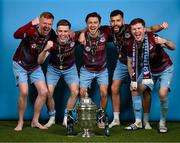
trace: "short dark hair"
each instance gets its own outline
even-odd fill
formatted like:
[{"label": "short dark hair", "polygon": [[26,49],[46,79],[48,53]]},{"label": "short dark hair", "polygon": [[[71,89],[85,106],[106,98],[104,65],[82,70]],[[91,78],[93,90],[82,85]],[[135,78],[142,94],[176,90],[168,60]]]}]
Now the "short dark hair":
[{"label": "short dark hair", "polygon": [[114,10],[110,13],[110,17],[117,16],[117,15],[121,15],[122,19],[124,17],[124,13],[120,10]]},{"label": "short dark hair", "polygon": [[133,19],[130,23],[131,26],[136,24],[139,23],[141,23],[145,28],[145,21],[143,19],[139,18],[134,18],[136,19]]},{"label": "short dark hair", "polygon": [[97,17],[99,21],[100,24],[101,22],[101,17],[97,12],[94,12],[90,13],[87,15],[85,20],[87,24],[88,19],[90,18],[88,17]]},{"label": "short dark hair", "polygon": [[61,25],[64,26],[69,26],[69,28],[71,28],[71,24],[68,20],[64,19],[60,20],[59,20],[57,24],[57,29],[59,25],[60,27]]},{"label": "short dark hair", "polygon": [[40,14],[40,18],[45,17],[43,18],[52,19],[54,20],[54,17],[52,13],[48,12],[43,12]]}]

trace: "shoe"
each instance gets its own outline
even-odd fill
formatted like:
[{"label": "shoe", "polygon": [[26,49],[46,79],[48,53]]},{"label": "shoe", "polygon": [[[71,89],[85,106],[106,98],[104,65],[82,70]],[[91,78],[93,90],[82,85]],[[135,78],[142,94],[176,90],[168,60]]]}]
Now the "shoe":
[{"label": "shoe", "polygon": [[159,132],[162,133],[167,133],[168,130],[166,126],[159,126]]},{"label": "shoe", "polygon": [[168,130],[166,126],[165,122],[161,122],[160,120],[159,127],[159,132],[162,133],[167,133]]},{"label": "shoe", "polygon": [[145,122],[143,123],[144,125],[144,129],[148,130],[152,129],[152,128],[149,122]]},{"label": "shoe", "polygon": [[115,120],[117,119],[113,120],[109,125],[109,128],[113,128],[111,127],[116,126],[120,125],[120,124],[119,120]]},{"label": "shoe", "polygon": [[43,126],[48,128],[55,124],[55,116],[51,116],[53,117],[50,117],[48,123],[47,123]]},{"label": "shoe", "polygon": [[137,122],[139,123],[136,122],[124,128],[126,130],[135,130],[142,129],[142,122]]},{"label": "shoe", "polygon": [[64,126],[67,128],[67,116],[64,116],[63,125]]}]

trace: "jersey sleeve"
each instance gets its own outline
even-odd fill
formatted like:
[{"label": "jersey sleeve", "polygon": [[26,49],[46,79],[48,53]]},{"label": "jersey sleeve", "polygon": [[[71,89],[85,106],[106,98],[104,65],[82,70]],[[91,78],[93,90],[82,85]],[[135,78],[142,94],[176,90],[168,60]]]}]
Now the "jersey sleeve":
[{"label": "jersey sleeve", "polygon": [[132,39],[129,43],[128,41],[127,48],[127,57],[130,57],[131,59],[132,55],[133,44],[133,40]]},{"label": "jersey sleeve", "polygon": [[113,37],[111,27],[106,25],[104,25],[99,28],[99,29],[105,33],[106,33],[107,37],[107,42],[112,42],[113,41]]},{"label": "jersey sleeve", "polygon": [[25,25],[19,28],[14,34],[14,38],[18,39],[22,39],[25,38],[28,33],[28,31],[32,26],[33,28],[32,22],[30,22]]}]

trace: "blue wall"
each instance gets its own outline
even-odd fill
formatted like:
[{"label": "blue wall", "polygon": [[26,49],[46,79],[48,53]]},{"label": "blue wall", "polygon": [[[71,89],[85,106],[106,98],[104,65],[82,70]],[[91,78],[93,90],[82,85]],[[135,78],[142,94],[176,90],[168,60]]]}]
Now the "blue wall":
[{"label": "blue wall", "polygon": [[[86,14],[93,11],[97,11],[102,17],[102,24],[109,24],[109,15],[112,10],[116,9],[120,9],[124,11],[126,23],[129,23],[133,18],[138,17],[145,19],[147,26],[161,23],[166,20],[169,24],[169,28],[165,31],[161,31],[159,34],[164,37],[170,39],[175,42],[177,46],[177,50],[173,52],[167,51],[173,61],[175,66],[174,76],[172,86],[172,90],[169,95],[169,109],[168,120],[179,121],[180,119],[180,108],[179,104],[180,100],[179,91],[179,84],[180,76],[178,71],[180,71],[180,64],[178,64],[178,57],[180,57],[180,42],[178,41],[180,36],[180,2],[176,0],[102,0],[54,0],[0,0],[0,7],[1,20],[0,25],[0,78],[1,79],[0,86],[0,120],[7,119],[12,120],[18,118],[17,106],[18,96],[18,88],[16,88],[12,68],[12,57],[20,41],[13,38],[13,34],[17,28],[18,28],[34,18],[44,11],[49,11],[53,13],[55,17],[54,28],[58,20],[65,17],[71,21],[73,30],[77,30],[82,29],[85,25],[85,20]],[[69,92],[66,84],[61,80],[56,91],[55,97],[56,103],[56,109],[58,113],[58,117],[61,121],[63,115],[63,111]],[[128,90],[128,86],[125,84],[122,89],[122,111],[121,119],[132,119],[133,115],[132,114],[130,96]],[[159,97],[154,91],[152,96],[151,119],[154,120],[159,120]],[[28,106],[25,115],[25,119],[31,119],[33,111],[33,103],[36,93],[31,86],[30,95],[28,98]],[[108,44],[108,59],[109,57],[108,64],[111,72],[113,68],[114,52],[114,47],[110,44]],[[99,102],[98,88],[93,83],[91,93],[97,104]],[[112,112],[111,93],[109,90],[108,114],[112,117]],[[47,117],[46,111],[48,110],[44,106],[41,119],[46,119]],[[77,55],[79,54],[79,50],[77,50]]]}]

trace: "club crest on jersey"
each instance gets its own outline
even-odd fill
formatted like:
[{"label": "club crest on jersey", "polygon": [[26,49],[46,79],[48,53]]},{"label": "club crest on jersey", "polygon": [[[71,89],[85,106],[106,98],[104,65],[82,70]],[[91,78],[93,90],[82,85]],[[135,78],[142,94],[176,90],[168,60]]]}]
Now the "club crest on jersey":
[{"label": "club crest on jersey", "polygon": [[85,49],[88,53],[90,51],[90,47],[88,46],[86,46]]},{"label": "club crest on jersey", "polygon": [[35,49],[36,48],[36,44],[34,43],[35,44],[31,44],[31,48]]},{"label": "club crest on jersey", "polygon": [[74,47],[75,43],[76,42],[71,42],[70,45],[70,47]]},{"label": "club crest on jersey", "polygon": [[125,38],[130,38],[131,34],[130,36],[130,33],[126,32],[128,33],[125,33]]},{"label": "club crest on jersey", "polygon": [[144,67],[144,73],[145,75],[149,74],[149,71],[147,67]]},{"label": "club crest on jersey", "polygon": [[105,37],[101,37],[100,40],[100,42],[105,42],[106,38],[105,40]]}]

